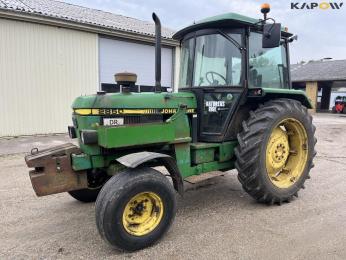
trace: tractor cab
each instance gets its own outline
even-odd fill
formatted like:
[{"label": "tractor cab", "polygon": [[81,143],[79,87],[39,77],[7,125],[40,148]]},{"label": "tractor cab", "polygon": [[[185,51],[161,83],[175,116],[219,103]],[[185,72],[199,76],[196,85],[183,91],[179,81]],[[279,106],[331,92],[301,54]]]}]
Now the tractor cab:
[{"label": "tractor cab", "polygon": [[287,89],[291,88],[289,69],[288,41],[292,41],[292,35],[278,23],[266,23],[272,18],[266,18],[270,7],[266,5],[261,7],[264,19],[255,19],[232,13],[217,16],[205,19],[177,32],[173,37],[181,42],[181,57],[179,91],[191,91],[196,95],[198,111],[198,141],[219,142],[235,139],[237,130],[242,119],[236,114],[240,107],[240,103],[250,94],[256,93],[262,95],[262,89]]},{"label": "tractor cab", "polygon": [[332,112],[335,113],[344,113],[345,115],[346,111],[346,96],[337,96],[335,99],[335,104],[332,109]]}]

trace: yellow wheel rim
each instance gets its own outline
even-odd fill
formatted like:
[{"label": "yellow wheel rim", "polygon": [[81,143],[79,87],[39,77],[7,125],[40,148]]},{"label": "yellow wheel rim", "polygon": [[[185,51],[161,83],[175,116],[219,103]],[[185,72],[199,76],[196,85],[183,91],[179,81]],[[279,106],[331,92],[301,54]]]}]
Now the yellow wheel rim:
[{"label": "yellow wheel rim", "polygon": [[308,154],[308,143],[307,134],[305,128],[298,120],[292,118],[288,118],[283,120],[278,124],[274,128],[269,138],[266,150],[266,169],[269,178],[274,185],[279,188],[289,188],[299,180],[303,172],[307,162]]},{"label": "yellow wheel rim", "polygon": [[126,205],[124,210],[122,219],[123,225],[126,231],[131,234],[135,236],[143,236],[149,233],[155,229],[159,224],[162,219],[163,215],[164,209],[163,203],[161,199],[156,193],[152,192],[143,192],[134,196]]}]

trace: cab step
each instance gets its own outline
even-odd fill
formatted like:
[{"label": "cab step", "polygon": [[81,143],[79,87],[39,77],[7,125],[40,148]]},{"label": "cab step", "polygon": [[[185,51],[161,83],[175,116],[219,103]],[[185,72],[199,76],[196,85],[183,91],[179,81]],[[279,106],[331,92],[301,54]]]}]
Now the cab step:
[{"label": "cab step", "polygon": [[184,179],[184,181],[185,181],[192,184],[196,184],[209,179],[225,175],[225,172],[219,171],[210,171],[212,172],[202,173],[204,174],[190,176]]}]

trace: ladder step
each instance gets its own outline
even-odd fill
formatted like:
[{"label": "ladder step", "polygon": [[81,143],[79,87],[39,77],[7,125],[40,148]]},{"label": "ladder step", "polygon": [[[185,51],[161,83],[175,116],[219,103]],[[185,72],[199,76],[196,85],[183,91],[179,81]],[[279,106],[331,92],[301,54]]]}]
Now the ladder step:
[{"label": "ladder step", "polygon": [[194,184],[207,180],[213,178],[220,176],[222,176],[226,173],[225,172],[219,171],[211,171],[213,172],[203,173],[204,174],[190,176],[184,179],[186,181],[189,183]]}]

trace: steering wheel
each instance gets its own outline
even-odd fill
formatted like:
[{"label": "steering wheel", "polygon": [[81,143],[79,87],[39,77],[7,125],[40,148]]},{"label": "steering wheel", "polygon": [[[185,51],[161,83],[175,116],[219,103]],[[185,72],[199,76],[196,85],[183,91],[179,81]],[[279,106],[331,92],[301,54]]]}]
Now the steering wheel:
[{"label": "steering wheel", "polygon": [[[214,75],[218,76],[219,77],[223,80],[224,80],[225,85],[227,81],[225,77],[219,73],[214,71],[208,71],[206,74],[206,79],[210,85],[213,85],[215,81],[215,77]],[[211,78],[211,79],[210,81],[209,74]]]}]

